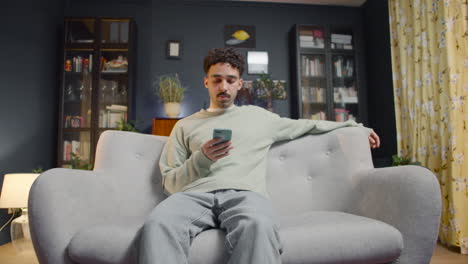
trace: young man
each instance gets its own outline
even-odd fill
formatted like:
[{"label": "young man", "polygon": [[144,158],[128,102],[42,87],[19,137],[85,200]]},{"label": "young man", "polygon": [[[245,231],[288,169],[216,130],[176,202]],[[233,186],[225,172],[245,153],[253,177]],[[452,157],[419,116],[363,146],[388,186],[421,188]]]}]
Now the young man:
[{"label": "young man", "polygon": [[[275,214],[266,189],[266,174],[267,154],[270,147],[274,142],[294,139],[307,133],[322,133],[346,126],[361,126],[351,120],[343,123],[327,121],[295,120],[280,117],[262,108],[254,106],[236,107],[233,102],[242,85],[242,76],[244,65],[244,57],[231,48],[212,49],[204,60],[205,77],[204,82],[210,97],[210,107],[181,120],[176,124],[162,153],[160,161],[164,191],[170,196],[159,204],[150,215],[144,225],[140,242],[139,264],[177,264],[188,263],[190,244],[197,234],[207,229],[220,228],[226,233],[226,247],[230,257],[228,264],[268,264],[281,263],[282,246],[278,233],[278,218]],[[232,140],[222,143],[220,138],[212,139],[214,128],[232,129]],[[380,143],[378,136],[370,130],[369,142],[372,148],[379,147]]]}]

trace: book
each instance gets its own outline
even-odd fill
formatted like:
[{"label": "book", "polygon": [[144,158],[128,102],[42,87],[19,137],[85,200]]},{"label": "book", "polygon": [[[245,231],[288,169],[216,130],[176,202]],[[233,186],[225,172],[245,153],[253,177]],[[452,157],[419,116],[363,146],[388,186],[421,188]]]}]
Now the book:
[{"label": "book", "polygon": [[335,43],[346,44],[351,44],[352,38],[352,36],[351,35],[337,34],[331,34],[331,42]]},{"label": "book", "polygon": [[71,152],[73,152],[75,154],[79,156],[81,155],[80,150],[80,142],[75,140],[72,140],[71,145]]},{"label": "book", "polygon": [[299,35],[304,35],[313,36],[313,31],[311,30],[301,29],[303,30],[299,30]]},{"label": "book", "polygon": [[351,44],[351,39],[339,39],[341,38],[336,39],[332,38],[331,42],[333,43],[344,44]]},{"label": "book", "polygon": [[107,114],[104,110],[100,110],[99,117],[99,127],[103,128],[107,128],[108,123],[107,122]]},{"label": "book", "polygon": [[336,77],[342,77],[342,60],[336,60],[338,61],[334,62],[335,69],[335,73]]},{"label": "book", "polygon": [[81,143],[81,150],[80,148],[81,159],[85,160],[89,160],[90,154],[90,142],[86,141],[85,141]]},{"label": "book", "polygon": [[312,42],[314,41],[314,37],[312,36],[307,36],[301,35],[300,37],[299,35],[299,39],[302,43],[302,41],[307,42]]},{"label": "book", "polygon": [[63,146],[63,160],[65,161],[69,161],[71,158],[71,142],[67,140],[65,140]]},{"label": "book", "polygon": [[323,38],[323,31],[318,29],[314,29],[312,32],[314,37],[319,38]]},{"label": "book", "polygon": [[129,35],[129,22],[121,22],[120,25],[120,42],[123,43],[128,43]]},{"label": "book", "polygon": [[106,106],[106,109],[112,111],[126,112],[128,107],[124,105],[117,105],[113,104],[109,106]]},{"label": "book", "polygon": [[89,65],[88,66],[89,72],[92,72],[92,65],[93,67],[92,60],[92,56],[94,55],[90,54],[89,57]]},{"label": "book", "polygon": [[334,101],[338,103],[338,102],[347,103],[358,103],[357,91],[356,91],[354,87],[334,87]]},{"label": "book", "polygon": [[304,58],[303,63],[303,71],[304,69],[303,75],[305,76],[309,76],[309,69],[310,63],[309,65],[308,58],[306,57],[302,57]]},{"label": "book", "polygon": [[311,115],[310,119],[315,120],[324,120],[328,119],[326,117],[326,113],[325,113],[322,111],[319,112]]},{"label": "book", "polygon": [[125,115],[124,112],[118,112],[108,111],[108,118],[107,116],[108,125],[107,127],[112,128],[116,128],[118,127],[118,123],[122,120],[120,119],[125,119]]},{"label": "book", "polygon": [[110,43],[118,43],[119,39],[119,23],[117,22],[111,22],[110,25],[110,35],[109,37]]},{"label": "book", "polygon": [[309,48],[315,48],[317,47],[316,43],[315,43],[311,41],[301,41],[300,43],[300,47]]},{"label": "book", "polygon": [[302,87],[302,102],[304,103],[308,103],[310,102],[310,98],[309,89],[305,88],[307,87]]}]

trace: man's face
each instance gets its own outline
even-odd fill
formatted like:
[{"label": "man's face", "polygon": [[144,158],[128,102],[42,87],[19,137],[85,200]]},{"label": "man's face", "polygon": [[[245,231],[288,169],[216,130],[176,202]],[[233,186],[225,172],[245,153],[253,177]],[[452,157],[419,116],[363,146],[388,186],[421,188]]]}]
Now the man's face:
[{"label": "man's face", "polygon": [[240,77],[238,69],[234,68],[228,63],[218,63],[211,66],[207,74],[204,79],[204,83],[206,88],[208,88],[210,97],[210,108],[226,108],[230,107],[233,103],[239,90],[241,89],[243,81]]}]

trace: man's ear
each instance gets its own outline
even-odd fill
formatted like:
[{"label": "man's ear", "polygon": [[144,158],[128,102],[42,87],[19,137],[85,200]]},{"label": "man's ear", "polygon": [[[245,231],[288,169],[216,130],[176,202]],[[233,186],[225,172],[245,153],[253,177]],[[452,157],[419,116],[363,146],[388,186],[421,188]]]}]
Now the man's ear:
[{"label": "man's ear", "polygon": [[206,75],[204,78],[204,84],[207,89],[208,87],[208,79]]},{"label": "man's ear", "polygon": [[243,79],[240,79],[239,82],[239,86],[237,90],[240,90],[243,86]]}]

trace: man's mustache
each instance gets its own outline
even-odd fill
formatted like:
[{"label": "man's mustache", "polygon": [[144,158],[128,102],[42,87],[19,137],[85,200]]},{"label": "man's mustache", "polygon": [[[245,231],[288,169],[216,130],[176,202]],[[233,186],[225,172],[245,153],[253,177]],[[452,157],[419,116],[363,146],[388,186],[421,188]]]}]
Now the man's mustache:
[{"label": "man's mustache", "polygon": [[225,95],[223,96],[228,96],[230,99],[230,95],[226,93],[222,92],[223,93],[219,93],[217,96],[217,97],[221,96]]}]

